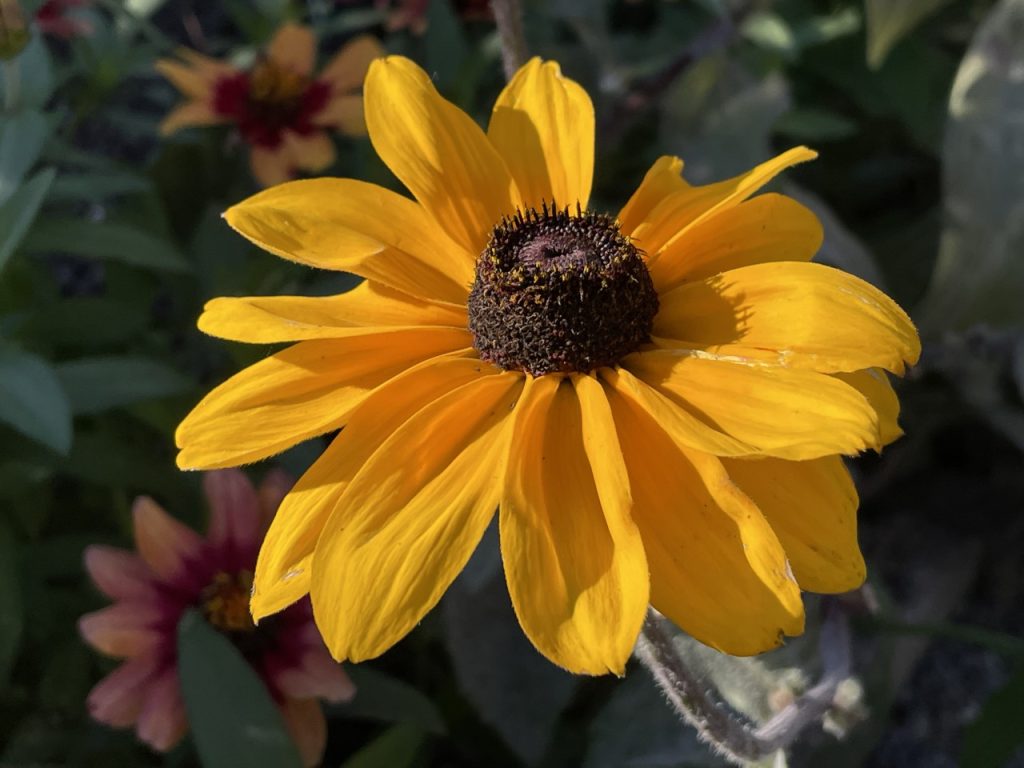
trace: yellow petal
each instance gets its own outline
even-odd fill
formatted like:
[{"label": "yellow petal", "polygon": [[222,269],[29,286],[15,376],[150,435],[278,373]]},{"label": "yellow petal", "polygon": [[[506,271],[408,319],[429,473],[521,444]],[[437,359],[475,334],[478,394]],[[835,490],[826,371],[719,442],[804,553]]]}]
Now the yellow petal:
[{"label": "yellow petal", "polygon": [[879,431],[878,439],[881,445],[889,445],[904,434],[898,423],[900,403],[886,372],[879,369],[868,369],[862,371],[833,374],[839,379],[854,387],[865,397],[878,415]]},{"label": "yellow petal", "polygon": [[329,520],[313,554],[311,593],[315,619],[333,657],[358,661],[378,656],[409,632],[435,604],[471,556],[494,513],[505,468],[514,410],[525,380],[520,374],[505,373],[479,378],[434,401],[396,430],[361,468],[338,503],[338,513]]},{"label": "yellow petal", "polygon": [[227,122],[227,118],[215,113],[209,103],[204,101],[189,101],[171,111],[160,124],[159,130],[162,135],[166,136],[172,134],[181,129],[189,127],[221,124]]},{"label": "yellow petal", "polygon": [[680,177],[684,164],[682,159],[672,156],[662,156],[650,168],[637,189],[619,213],[618,219],[622,233],[631,234],[647,219],[654,208],[664,199],[673,194],[690,188],[688,184]]},{"label": "yellow petal", "polygon": [[318,130],[308,134],[298,134],[291,131],[285,131],[283,135],[284,145],[292,166],[297,169],[314,173],[322,171],[334,162],[336,155],[334,143],[326,132]]},{"label": "yellow petal", "polygon": [[725,209],[740,203],[770,181],[779,173],[793,165],[815,158],[817,154],[803,146],[790,150],[740,176],[708,185],[693,187],[687,185],[663,198],[634,230],[622,230],[630,233],[641,249],[647,253],[651,261],[657,258],[661,249],[690,227]]},{"label": "yellow petal", "polygon": [[731,655],[752,655],[779,646],[783,635],[798,635],[803,629],[803,611],[798,587],[789,574],[783,547],[755,505],[732,485],[717,459],[698,452],[681,450],[662,429],[658,419],[614,391],[609,396],[634,498],[633,516],[644,540],[651,576],[651,604],[699,641]]},{"label": "yellow petal", "polygon": [[782,543],[800,587],[805,590],[822,593],[842,593],[859,587],[865,579],[866,567],[857,542],[857,493],[842,458],[834,456],[799,462],[772,459],[750,460],[722,460],[728,475],[758,506]]},{"label": "yellow petal", "polygon": [[867,282],[831,267],[812,263],[780,262],[746,266],[693,283],[687,283],[659,297],[660,307],[652,333],[656,336],[682,340],[720,354],[726,353],[717,347],[729,346],[729,354],[744,356],[743,348],[751,348],[750,358],[765,359],[764,352],[775,353],[773,362],[789,367],[810,369],[822,372],[845,372],[878,366],[902,375],[906,363],[916,363],[920,353],[920,341],[911,320],[890,298]]},{"label": "yellow petal", "polygon": [[266,54],[275,64],[288,69],[298,75],[307,76],[312,72],[316,54],[316,39],[311,29],[292,23],[287,23],[278,29],[267,48]]},{"label": "yellow petal", "polygon": [[669,245],[650,266],[651,277],[658,292],[663,293],[682,282],[702,279],[718,273],[757,263],[783,261],[809,261],[819,248],[823,239],[823,228],[814,213],[791,198],[776,194],[763,194],[725,210],[697,225],[689,228]]},{"label": "yellow petal", "polygon": [[624,368],[602,368],[599,373],[601,379],[621,396],[652,415],[677,444],[721,456],[745,456],[759,453],[759,449],[723,433],[685,408],[681,408],[668,398]]},{"label": "yellow petal", "polygon": [[300,342],[242,371],[211,391],[178,426],[175,439],[180,450],[177,460],[181,469],[205,469],[233,466],[270,456],[309,438],[341,427],[353,410],[375,387],[422,360],[466,347],[467,333],[452,329],[426,328],[386,330],[376,335]]},{"label": "yellow petal", "polygon": [[648,598],[648,572],[642,544],[625,506],[629,503],[629,487],[614,487],[626,480],[606,398],[594,378],[580,377],[583,399],[569,381],[549,376],[533,380],[517,418],[500,512],[500,539],[507,583],[519,622],[535,647],[549,659],[572,672],[588,674],[622,673],[640,629]]},{"label": "yellow petal", "polygon": [[766,455],[797,460],[810,459],[832,454],[855,454],[870,447],[878,447],[878,418],[866,399],[854,388],[830,376],[810,371],[718,360],[698,351],[676,350],[658,350],[629,355],[622,365],[650,386],[710,426],[744,443],[754,446]]},{"label": "yellow petal", "polygon": [[585,90],[573,81],[563,76],[556,61],[543,62],[535,57],[519,70],[502,92],[494,106],[488,130],[488,137],[503,157],[516,182],[524,205],[539,208],[544,201],[575,211],[577,204],[586,210],[593,176],[595,120],[593,106]]},{"label": "yellow petal", "polygon": [[329,83],[332,87],[332,95],[337,95],[351,92],[361,87],[371,62],[385,53],[377,38],[370,35],[360,35],[347,42],[339,52],[330,60],[317,79]]},{"label": "yellow petal", "polygon": [[464,304],[474,277],[475,255],[466,252],[442,233],[422,207],[407,198],[375,185],[348,179],[321,178],[298,181],[268,189],[229,209],[224,215],[230,225],[257,245],[279,256],[320,268],[351,272],[415,296]]},{"label": "yellow petal", "polygon": [[333,128],[343,135],[354,136],[365,136],[367,132],[363,108],[363,100],[361,96],[353,95],[333,96],[325,107],[311,118],[315,125]]},{"label": "yellow petal", "polygon": [[252,343],[271,343],[322,338],[334,338],[379,333],[382,326],[406,327],[421,326],[446,326],[465,329],[467,324],[465,307],[421,300],[370,281],[365,281],[353,289],[340,295],[324,297],[282,296],[269,297],[215,298],[207,303],[197,325],[204,333],[221,338]]},{"label": "yellow petal", "polygon": [[472,119],[438,94],[426,73],[410,60],[395,55],[376,60],[371,64],[364,89],[366,119],[371,141],[378,155],[452,238],[475,257],[484,250],[493,228],[504,215],[512,214],[516,200],[514,183],[501,156]]},{"label": "yellow petal", "polygon": [[273,148],[269,148],[256,145],[252,146],[250,152],[250,168],[254,178],[260,186],[265,188],[280,185],[294,177],[295,169],[290,157],[283,144]]},{"label": "yellow petal", "polygon": [[482,377],[496,373],[496,369],[475,359],[453,357],[429,360],[397,376],[373,392],[353,414],[345,428],[296,484],[280,506],[263,543],[256,567],[251,605],[253,616],[258,620],[295,602],[309,591],[311,578],[310,565],[316,543],[332,514],[336,525],[344,525],[346,510],[353,513],[356,508],[340,508],[337,503],[355,475],[380,446],[418,411],[449,392]]},{"label": "yellow petal", "polygon": [[210,77],[208,73],[173,59],[160,59],[154,65],[156,70],[165,77],[184,95],[192,99],[203,101],[209,101],[215,80]]}]

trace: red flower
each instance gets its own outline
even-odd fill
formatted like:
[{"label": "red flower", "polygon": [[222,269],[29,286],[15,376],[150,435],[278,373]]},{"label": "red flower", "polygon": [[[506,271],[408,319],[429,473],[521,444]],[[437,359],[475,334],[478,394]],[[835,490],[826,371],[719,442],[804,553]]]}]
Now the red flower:
[{"label": "red flower", "polygon": [[251,149],[250,161],[254,176],[265,187],[290,179],[299,170],[318,172],[333,163],[335,150],[326,128],[348,135],[365,135],[362,99],[358,93],[370,61],[383,54],[379,43],[372,36],[361,36],[349,42],[317,76],[313,76],[316,42],[311,29],[288,23],[275,34],[266,51],[249,69],[242,70],[185,48],[177,52],[181,60],[161,59],[155,66],[189,99],[169,114],[160,127],[165,135],[191,125],[233,124]]},{"label": "red flower", "polygon": [[87,643],[105,655],[127,660],[94,687],[87,700],[90,713],[97,720],[119,728],[134,725],[139,738],[161,752],[173,747],[188,730],[177,670],[177,624],[187,609],[198,608],[212,626],[228,636],[262,678],[283,713],[287,725],[308,765],[318,764],[326,742],[326,724],[318,700],[345,701],[354,696],[355,688],[341,667],[330,658],[314,626],[308,600],[298,604],[256,627],[248,608],[253,570],[266,527],[290,486],[283,473],[271,472],[257,492],[241,470],[223,470],[205,474],[204,485],[212,514],[206,539],[170,516],[149,497],[139,497],[132,508],[137,553],[100,545],[88,547],[84,563],[95,585],[115,604],[82,617],[78,626]]}]

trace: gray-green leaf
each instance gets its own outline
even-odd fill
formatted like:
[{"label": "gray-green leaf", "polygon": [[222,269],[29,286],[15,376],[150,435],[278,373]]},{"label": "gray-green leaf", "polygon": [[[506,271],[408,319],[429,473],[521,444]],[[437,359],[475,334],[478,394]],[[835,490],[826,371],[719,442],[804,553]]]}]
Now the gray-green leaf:
[{"label": "gray-green leaf", "polygon": [[54,371],[48,363],[37,356],[14,350],[0,350],[0,420],[25,435],[64,455],[70,450],[72,436],[71,411],[67,397]]}]

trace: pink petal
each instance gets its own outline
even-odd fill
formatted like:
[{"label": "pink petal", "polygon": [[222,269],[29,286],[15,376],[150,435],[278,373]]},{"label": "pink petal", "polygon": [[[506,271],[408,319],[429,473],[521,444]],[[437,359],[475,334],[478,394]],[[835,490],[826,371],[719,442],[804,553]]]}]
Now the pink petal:
[{"label": "pink petal", "polygon": [[222,565],[230,571],[253,568],[264,530],[260,500],[252,484],[243,472],[237,469],[224,469],[208,472],[204,476],[204,489],[211,508],[211,515],[207,538],[216,549],[223,553],[228,561]]},{"label": "pink petal", "polygon": [[188,725],[180,688],[176,666],[164,671],[156,681],[150,686],[137,720],[136,732],[140,740],[148,744],[157,751],[167,751],[177,744],[187,731]]},{"label": "pink petal", "polygon": [[157,626],[163,615],[159,608],[151,604],[139,602],[120,602],[106,608],[82,616],[78,623],[79,631],[87,643],[102,653],[117,658],[130,658],[138,656],[151,649],[161,640],[163,634]]},{"label": "pink petal", "polygon": [[87,708],[92,718],[100,722],[116,727],[126,727],[135,722],[152,678],[158,672],[159,662],[157,654],[149,654],[128,660],[100,681],[90,692],[87,699]]},{"label": "pink petal", "polygon": [[84,555],[85,568],[99,590],[108,597],[117,600],[148,598],[153,594],[152,578],[153,574],[143,560],[135,553],[118,548],[101,545],[92,545],[86,548]]},{"label": "pink petal", "polygon": [[332,659],[326,649],[321,645],[303,650],[300,658],[273,671],[273,682],[285,696],[298,699],[321,698],[334,703],[350,701],[356,692],[355,686],[340,664]]},{"label": "pink petal", "polygon": [[269,525],[284,498],[295,484],[295,479],[281,468],[276,468],[269,471],[264,477],[258,489],[261,502],[265,527]]},{"label": "pink petal", "polygon": [[286,699],[281,706],[286,726],[297,746],[305,766],[319,766],[326,744],[327,731],[326,722],[319,703],[312,699],[301,700],[293,699]]},{"label": "pink petal", "polygon": [[202,559],[206,550],[205,541],[191,529],[173,518],[149,497],[141,496],[135,500],[133,507],[134,528],[136,547],[143,559],[160,579],[171,584],[187,576],[189,564]]}]

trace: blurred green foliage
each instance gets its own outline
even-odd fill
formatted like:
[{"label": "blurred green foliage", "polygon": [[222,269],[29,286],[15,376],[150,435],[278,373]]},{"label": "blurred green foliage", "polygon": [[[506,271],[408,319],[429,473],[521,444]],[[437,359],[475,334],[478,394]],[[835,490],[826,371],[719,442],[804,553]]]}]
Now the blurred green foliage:
[{"label": "blurred green foliage", "polygon": [[[860,624],[856,647],[869,715],[844,742],[816,732],[789,757],[793,766],[1001,765],[1024,741],[1021,661],[1009,636],[1024,633],[1024,465],[1024,0],[556,0],[524,4],[530,51],[556,60],[593,95],[598,117],[595,205],[614,211],[661,153],[685,157],[687,179],[697,184],[736,173],[797,142],[815,146],[822,158],[790,175],[783,189],[812,207],[827,225],[821,259],[882,285],[913,313],[927,341],[921,365],[901,387],[907,440],[856,467],[864,503],[862,531],[882,615]],[[387,3],[278,0],[103,0],[73,11],[91,30],[72,39],[46,38],[35,24],[27,48],[4,66],[0,128],[0,766],[223,766],[245,753],[244,765],[289,765],[289,746],[267,751],[282,733],[249,671],[200,624],[182,625],[183,683],[196,737],[165,757],[153,754],[122,733],[89,722],[83,703],[90,686],[111,668],[77,640],[76,618],[103,603],[81,571],[82,548],[93,542],[130,544],[130,500],[145,492],[198,528],[204,515],[196,477],[177,472],[173,459],[173,428],[204,391],[269,350],[207,340],[193,326],[204,301],[214,296],[339,292],[354,286],[355,277],[304,270],[256,250],[222,224],[220,211],[255,191],[242,151],[225,128],[194,129],[161,141],[156,126],[178,97],[152,66],[180,44],[221,56],[250,57],[285,18],[304,19],[318,31],[323,58],[356,32],[376,33],[388,49],[422,62],[444,94],[482,120],[502,84],[497,37],[489,19],[465,12],[470,3],[436,0],[427,4],[425,33],[389,29]],[[358,768],[449,766],[588,768],[721,765],[673,716],[642,669],[622,680],[573,679],[546,663],[521,636],[502,586],[494,536],[489,536],[443,606],[386,658],[351,672],[360,690],[353,703],[330,707],[327,764]],[[770,715],[770,696],[800,689],[814,673],[814,633],[742,668],[742,677],[723,682],[712,658],[704,664],[755,722]],[[339,160],[328,172],[398,187],[364,139],[339,139]],[[299,446],[277,462],[297,475],[316,457],[318,446]],[[957,658],[982,658],[988,672],[971,678]],[[985,631],[942,632],[967,622]],[[27,20],[41,4],[25,2]]]}]

